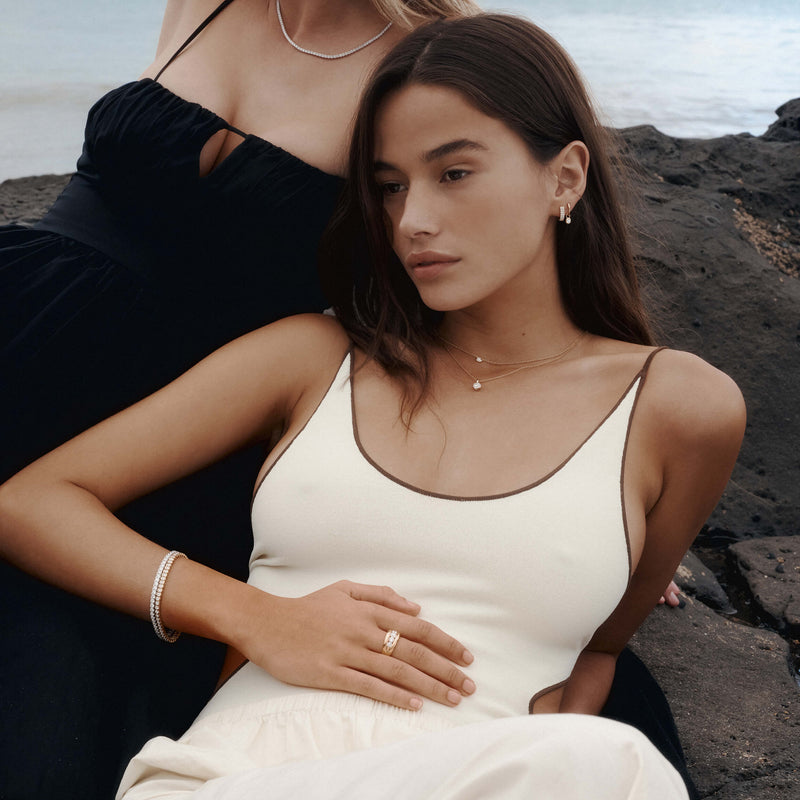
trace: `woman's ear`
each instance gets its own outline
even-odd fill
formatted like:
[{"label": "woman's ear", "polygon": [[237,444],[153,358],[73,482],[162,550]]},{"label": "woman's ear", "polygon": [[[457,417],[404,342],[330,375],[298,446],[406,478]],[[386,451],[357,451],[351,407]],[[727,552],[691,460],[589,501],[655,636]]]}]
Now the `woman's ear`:
[{"label": "woman's ear", "polygon": [[569,203],[572,208],[576,206],[585,190],[590,158],[588,149],[582,141],[576,140],[565,146],[550,164],[557,182],[554,199],[559,206]]}]

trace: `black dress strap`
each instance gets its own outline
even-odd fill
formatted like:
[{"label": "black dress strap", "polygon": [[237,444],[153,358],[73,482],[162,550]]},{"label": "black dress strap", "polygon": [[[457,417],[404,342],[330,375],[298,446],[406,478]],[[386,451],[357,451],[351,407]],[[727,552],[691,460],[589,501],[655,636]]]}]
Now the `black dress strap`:
[{"label": "black dress strap", "polygon": [[217,7],[194,31],[170,58],[167,62],[159,71],[153,80],[158,81],[161,75],[183,51],[216,17],[220,13],[234,1],[232,0],[223,0]]}]

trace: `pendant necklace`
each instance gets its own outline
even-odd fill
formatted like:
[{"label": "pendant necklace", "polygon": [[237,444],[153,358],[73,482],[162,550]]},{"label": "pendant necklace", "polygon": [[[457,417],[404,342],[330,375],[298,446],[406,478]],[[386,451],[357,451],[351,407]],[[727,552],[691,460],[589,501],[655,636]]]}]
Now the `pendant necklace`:
[{"label": "pendant necklace", "polygon": [[281,11],[280,0],[277,0],[276,5],[277,14],[281,30],[286,41],[295,49],[305,54],[328,60],[340,59],[353,54],[365,48],[376,41],[386,33],[392,25],[391,21],[376,35],[354,48],[338,54],[325,54],[304,48],[295,43],[288,34],[284,22]]},{"label": "pendant necklace", "polygon": [[[491,360],[468,351],[461,347],[438,335],[438,337],[445,347],[446,352],[458,367],[462,371],[473,381],[471,389],[478,391],[487,383],[505,378],[524,370],[553,363],[561,359],[574,349],[582,338],[586,335],[586,331],[581,331],[576,338],[569,343],[564,349],[552,355],[529,360],[504,362]],[[498,375],[481,379],[471,373],[453,354],[452,349],[457,350],[469,356],[479,364],[487,364],[497,366],[512,366],[515,368]]]}]

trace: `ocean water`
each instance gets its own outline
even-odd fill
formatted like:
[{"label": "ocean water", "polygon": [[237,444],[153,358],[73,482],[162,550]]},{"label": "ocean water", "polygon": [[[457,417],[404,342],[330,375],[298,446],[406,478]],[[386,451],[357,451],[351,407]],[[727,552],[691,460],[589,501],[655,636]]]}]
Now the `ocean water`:
[{"label": "ocean water", "polygon": [[[800,1],[792,0],[714,2],[631,0],[548,0],[486,0],[483,7],[525,14],[554,35],[569,51],[585,77],[605,123],[621,128],[646,122],[673,136],[710,137],[747,131],[759,136],[772,123],[776,106],[800,94]],[[114,86],[136,78],[154,57],[164,0],[0,0],[0,180],[37,174],[70,172],[80,152],[86,113],[94,101]]]}]

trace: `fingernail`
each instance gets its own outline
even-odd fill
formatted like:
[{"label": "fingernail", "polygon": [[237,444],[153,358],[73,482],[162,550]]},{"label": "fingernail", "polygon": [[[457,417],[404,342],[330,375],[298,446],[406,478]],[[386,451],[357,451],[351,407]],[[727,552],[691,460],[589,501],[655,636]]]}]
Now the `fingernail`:
[{"label": "fingernail", "polygon": [[405,601],[409,606],[418,610],[422,608],[421,607],[418,603],[408,600],[404,598]]},{"label": "fingernail", "polygon": [[677,603],[679,599],[677,594],[674,592],[670,593],[670,598],[672,602]]},{"label": "fingernail", "polygon": [[474,660],[473,654],[469,651],[465,649],[463,652],[462,657],[463,661],[467,664],[471,664]]},{"label": "fingernail", "polygon": [[474,683],[471,679],[467,678],[462,685],[462,690],[467,694],[471,694],[475,691],[476,687]]},{"label": "fingernail", "polygon": [[447,697],[448,701],[455,705],[459,703],[461,699],[461,694],[454,689],[450,689],[447,693]]},{"label": "fingernail", "polygon": [[416,711],[422,708],[422,701],[418,698],[413,698],[409,701],[409,705],[411,709]]}]

